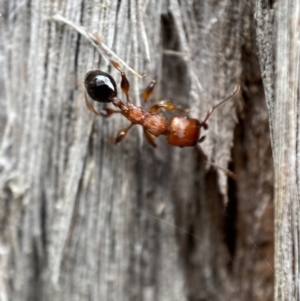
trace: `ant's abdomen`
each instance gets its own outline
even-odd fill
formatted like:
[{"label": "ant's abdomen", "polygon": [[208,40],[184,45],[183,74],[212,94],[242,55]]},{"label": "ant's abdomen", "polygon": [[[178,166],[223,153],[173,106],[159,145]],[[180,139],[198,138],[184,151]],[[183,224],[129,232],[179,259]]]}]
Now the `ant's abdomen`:
[{"label": "ant's abdomen", "polygon": [[170,131],[167,140],[170,145],[177,146],[181,147],[192,146],[196,145],[198,141],[200,133],[200,126],[201,128],[199,121],[196,119],[185,117],[173,117],[170,121]]}]

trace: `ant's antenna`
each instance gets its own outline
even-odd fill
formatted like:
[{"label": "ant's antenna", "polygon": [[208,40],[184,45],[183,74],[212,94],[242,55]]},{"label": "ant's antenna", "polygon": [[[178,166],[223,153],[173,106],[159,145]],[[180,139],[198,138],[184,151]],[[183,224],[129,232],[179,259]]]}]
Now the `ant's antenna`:
[{"label": "ant's antenna", "polygon": [[237,94],[240,89],[240,87],[238,84],[235,88],[235,89],[231,94],[214,106],[209,110],[204,120],[204,121],[201,122],[202,125],[206,124],[207,121],[212,114],[214,110],[223,104],[228,100],[234,96],[236,94]]}]

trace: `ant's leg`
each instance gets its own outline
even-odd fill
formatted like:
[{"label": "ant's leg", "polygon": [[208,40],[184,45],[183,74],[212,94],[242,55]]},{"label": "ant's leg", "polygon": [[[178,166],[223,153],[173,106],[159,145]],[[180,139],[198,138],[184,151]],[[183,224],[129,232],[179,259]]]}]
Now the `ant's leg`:
[{"label": "ant's leg", "polygon": [[153,79],[145,89],[143,93],[143,97],[144,103],[146,103],[148,99],[149,99],[153,92],[154,87],[156,82]]},{"label": "ant's leg", "polygon": [[150,113],[155,114],[161,109],[166,109],[164,110],[172,111],[177,110],[183,112],[188,112],[191,110],[182,108],[182,106],[177,106],[169,102],[164,100],[152,106],[151,107],[149,111]]},{"label": "ant's leg", "polygon": [[198,141],[198,143],[201,143],[205,140],[206,136],[204,136],[200,137],[200,139]]},{"label": "ant's leg", "polygon": [[154,147],[156,147],[157,146],[154,140],[154,136],[149,133],[145,128],[144,130],[144,134],[146,139],[148,143],[152,145]]},{"label": "ant's leg", "polygon": [[[233,172],[214,163],[208,160],[208,159],[206,155],[198,143],[197,148],[198,148],[201,160],[201,161],[205,162],[209,164],[215,168],[221,170],[228,176],[234,180],[236,180],[236,174]],[[201,138],[200,139],[201,141]]]},{"label": "ant's leg", "polygon": [[204,121],[201,122],[201,126],[204,126],[211,115],[216,108],[220,106],[235,95],[240,89],[240,85],[236,86],[234,91],[228,96],[217,104],[210,109],[207,114],[204,120]]},{"label": "ant's leg", "polygon": [[120,72],[121,76],[122,77],[120,87],[121,85],[122,92],[126,95],[126,99],[127,103],[131,103],[131,102],[129,98],[129,93],[130,85],[125,73],[121,68],[119,64],[115,61],[111,59],[110,61],[114,68],[118,70]]},{"label": "ant's leg", "polygon": [[134,124],[132,122],[129,127],[122,129],[118,132],[117,136],[114,141],[114,144],[116,144],[123,140],[128,132]]},{"label": "ant's leg", "polygon": [[99,116],[108,117],[113,114],[116,113],[121,113],[121,111],[112,109],[110,108],[106,108],[102,110],[99,110],[94,107],[88,100],[86,93],[85,94],[85,100],[87,108],[96,115]]}]

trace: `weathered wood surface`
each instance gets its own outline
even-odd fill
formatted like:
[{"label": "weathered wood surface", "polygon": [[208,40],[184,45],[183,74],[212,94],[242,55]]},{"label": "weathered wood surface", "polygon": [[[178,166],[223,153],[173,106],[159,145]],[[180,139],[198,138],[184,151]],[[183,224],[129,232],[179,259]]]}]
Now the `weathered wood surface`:
[{"label": "weathered wood surface", "polygon": [[299,1],[277,1],[271,8],[265,5],[264,1],[257,1],[259,23],[258,27],[261,62],[264,77],[266,98],[270,117],[271,133],[273,149],[275,180],[275,269],[275,300],[300,300],[299,277],[299,204],[300,200],[299,189],[299,104],[299,55],[300,51],[299,42],[299,31],[300,5]]},{"label": "weathered wood surface", "polygon": [[[192,300],[273,300],[273,165],[269,129],[270,122],[275,169],[276,231],[276,300],[292,300],[293,295],[297,300],[298,252],[297,196],[299,173],[297,166],[297,104],[298,70],[297,1],[290,0],[273,5],[264,1],[141,1],[31,1],[7,0],[0,3],[1,16],[0,53],[1,146],[0,259],[1,269],[0,284],[1,300]],[[90,31],[97,30],[107,45],[134,69],[148,74],[142,81],[126,70],[131,83],[131,96],[137,104],[143,87],[154,77],[157,82],[153,100],[172,98],[173,102],[193,109],[191,114],[201,119],[210,107],[232,91],[236,84],[241,84],[241,93],[216,111],[210,120],[203,148],[211,160],[222,166],[229,166],[237,175],[237,182],[230,181],[222,172],[207,168],[200,160],[197,150],[189,148],[177,149],[170,147],[161,137],[155,150],[146,144],[138,127],[134,128],[122,143],[114,147],[108,139],[128,123],[118,115],[104,120],[94,117],[85,108],[81,81],[87,71],[97,67],[108,71],[117,79],[118,74],[88,41],[71,27],[53,20],[56,13]]]}]

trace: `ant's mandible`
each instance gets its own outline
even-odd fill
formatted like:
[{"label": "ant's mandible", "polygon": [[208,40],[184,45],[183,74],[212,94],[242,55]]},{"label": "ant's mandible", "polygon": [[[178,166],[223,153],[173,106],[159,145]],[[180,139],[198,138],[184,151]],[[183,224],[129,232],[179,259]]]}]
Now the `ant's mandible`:
[{"label": "ant's mandible", "polygon": [[[177,106],[169,102],[163,101],[154,105],[150,108],[149,112],[145,110],[144,106],[138,107],[133,104],[129,98],[129,92],[130,84],[124,72],[116,61],[110,59],[111,65],[121,73],[121,89],[126,96],[126,103],[119,99],[117,95],[117,88],[115,80],[107,73],[97,70],[92,70],[86,74],[84,82],[86,90],[85,97],[87,107],[90,111],[99,116],[107,117],[115,113],[120,113],[132,123],[128,127],[120,130],[114,140],[115,144],[120,142],[126,135],[133,125],[138,124],[143,127],[146,139],[152,146],[156,147],[154,136],[166,135],[168,144],[175,146],[183,147],[194,146],[204,140],[205,136],[200,137],[201,128],[208,129],[207,121],[215,109],[234,96],[240,90],[238,85],[232,93],[227,97],[214,106],[207,112],[206,116],[202,122],[196,119],[182,116],[175,116],[169,120],[165,117],[157,113],[161,109],[165,109],[171,111],[177,110],[184,111],[181,106]],[[97,110],[88,100],[87,95],[95,101],[105,103],[111,103],[120,110],[107,109],[102,110]],[[148,100],[152,93],[156,82],[152,80],[143,93],[144,104]]]}]

